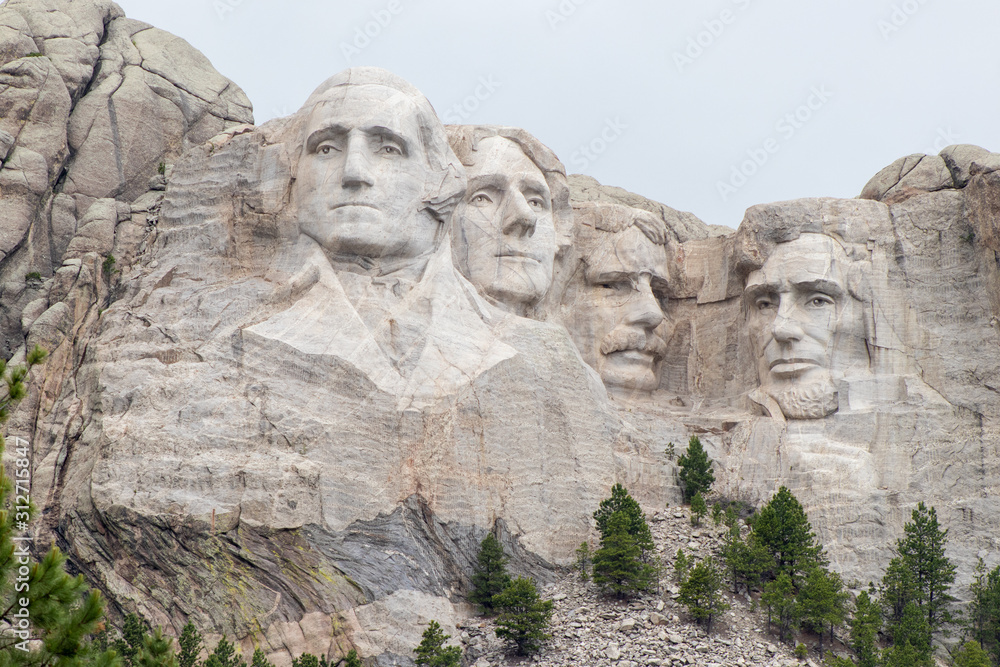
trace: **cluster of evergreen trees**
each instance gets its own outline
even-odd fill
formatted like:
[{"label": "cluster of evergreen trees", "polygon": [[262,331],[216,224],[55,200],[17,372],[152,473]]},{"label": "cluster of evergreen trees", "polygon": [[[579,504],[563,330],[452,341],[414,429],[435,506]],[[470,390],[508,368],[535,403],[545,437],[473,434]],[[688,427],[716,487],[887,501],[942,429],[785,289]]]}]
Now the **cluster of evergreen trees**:
[{"label": "cluster of evergreen trees", "polygon": [[[107,630],[95,635],[94,644],[104,651],[110,650],[121,667],[248,667],[247,663],[236,646],[223,636],[203,661],[198,658],[205,649],[201,635],[192,623],[186,624],[177,640],[177,650],[175,650],[173,638],[164,635],[161,627],[151,631],[149,623],[134,613],[125,617],[120,633],[113,640]],[[353,648],[343,659],[333,661],[307,653],[293,659],[293,667],[363,667],[356,652]],[[258,647],[251,657],[249,667],[275,667]]]},{"label": "cluster of evergreen trees", "polygon": [[[854,661],[828,655],[827,662],[834,667],[923,667],[932,665],[933,640],[957,622],[949,610],[955,599],[950,592],[957,570],[945,554],[948,531],[939,525],[935,509],[918,503],[880,583],[859,594],[854,603],[839,575],[828,570],[828,562],[799,501],[783,486],[765,506],[741,523],[738,506],[716,504],[712,510],[716,525],[727,525],[718,559],[710,557],[695,562],[679,549],[675,558],[674,573],[681,585],[679,599],[693,617],[710,631],[713,618],[728,607],[719,594],[726,578],[735,594],[757,592],[781,638],[789,641],[798,628],[817,634],[822,654],[824,635],[833,640],[835,629],[846,624]],[[964,621],[957,625],[968,640],[957,650],[951,661],[958,667],[995,667],[1000,664],[1000,565],[988,573],[981,559],[970,592],[971,602]],[[685,500],[691,503],[692,523],[698,523],[708,512],[703,499],[712,484],[711,462],[697,438],[690,439],[688,451],[678,459]]]},{"label": "cluster of evergreen trees", "polygon": [[544,631],[552,618],[554,603],[550,600],[541,600],[534,581],[524,577],[511,578],[506,569],[507,559],[499,542],[492,534],[487,534],[481,544],[472,580],[473,587],[470,600],[480,605],[487,614],[497,614],[495,634],[508,642],[518,655],[529,655],[540,651],[545,641],[551,637]]}]

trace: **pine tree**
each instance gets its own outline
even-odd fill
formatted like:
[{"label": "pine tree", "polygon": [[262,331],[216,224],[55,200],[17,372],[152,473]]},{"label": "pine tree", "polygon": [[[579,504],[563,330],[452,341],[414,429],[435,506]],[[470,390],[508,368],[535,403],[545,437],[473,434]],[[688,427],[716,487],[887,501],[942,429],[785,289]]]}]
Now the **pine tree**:
[{"label": "pine tree", "polygon": [[883,651],[880,667],[933,667],[933,664],[928,657],[924,655],[916,648],[908,643],[900,645],[892,645]]},{"label": "pine tree", "polygon": [[490,532],[481,542],[472,580],[473,590],[469,597],[470,601],[478,604],[488,613],[493,611],[493,597],[504,590],[512,581],[506,570],[506,565],[508,561],[498,540]]},{"label": "pine tree", "polygon": [[318,657],[310,653],[303,653],[297,658],[293,659],[292,664],[293,667],[333,667],[333,664],[324,656]]},{"label": "pine tree", "polygon": [[125,667],[132,667],[143,647],[149,628],[147,622],[135,613],[129,613],[124,618],[120,637],[112,643],[112,647],[122,659]]},{"label": "pine tree", "polygon": [[819,651],[822,655],[822,644],[824,631],[829,630],[832,643],[834,628],[844,622],[847,617],[847,602],[850,596],[844,589],[841,577],[823,567],[815,567],[808,574],[796,597],[801,624],[819,635]]},{"label": "pine tree", "polygon": [[576,564],[577,569],[579,570],[581,579],[585,582],[589,580],[589,574],[588,570],[592,561],[592,556],[590,546],[587,542],[583,542],[575,551],[577,557]]},{"label": "pine tree", "polygon": [[723,545],[720,553],[732,583],[734,594],[739,592],[739,587],[743,586],[748,594],[761,583],[763,573],[772,571],[774,567],[774,562],[769,552],[751,532],[745,539],[741,537],[740,528],[738,522],[732,522],[723,539]]},{"label": "pine tree", "polygon": [[827,651],[823,663],[824,667],[856,667],[856,664],[851,659],[835,655],[832,651]]},{"label": "pine tree", "polygon": [[891,630],[902,618],[903,612],[908,604],[916,600],[915,586],[911,572],[900,556],[891,560],[884,574],[879,587],[879,600],[883,615],[891,636]]},{"label": "pine tree", "polygon": [[509,641],[514,647],[519,655],[527,655],[540,651],[543,642],[551,637],[544,632],[551,619],[554,604],[551,600],[541,600],[534,583],[531,579],[516,577],[504,591],[494,597],[493,606],[500,611],[497,621],[496,636]]},{"label": "pine tree", "polygon": [[792,580],[788,573],[782,572],[775,580],[766,584],[761,598],[768,610],[768,620],[769,626],[773,621],[778,626],[779,636],[783,641],[789,640],[798,623],[798,606],[796,602]]},{"label": "pine tree", "polygon": [[163,629],[158,626],[153,633],[144,635],[142,648],[133,659],[133,664],[137,667],[177,667],[177,658],[173,648],[172,638],[163,635]]},{"label": "pine tree", "polygon": [[246,667],[246,664],[241,655],[236,651],[236,647],[223,636],[213,651],[203,663],[203,667]]},{"label": "pine tree", "polygon": [[355,649],[351,649],[348,653],[343,662],[342,667],[363,667],[359,657]]},{"label": "pine tree", "polygon": [[858,660],[858,667],[878,667],[878,653],[877,644],[878,634],[882,625],[882,619],[879,607],[877,603],[868,592],[862,591],[855,602],[855,610],[849,622],[850,632],[850,644]]},{"label": "pine tree", "polygon": [[[12,459],[13,474],[9,475],[4,465],[0,463],[0,665],[28,665],[69,664],[113,667],[121,663],[114,653],[93,643],[88,639],[103,628],[103,601],[98,591],[89,591],[81,574],[73,578],[65,572],[65,556],[54,545],[40,561],[33,562],[22,534],[36,513],[34,505],[20,503],[17,496],[27,495],[23,488],[30,473],[30,453],[23,440],[15,440]],[[26,381],[31,368],[45,359],[46,353],[36,346],[26,357],[26,365],[13,367],[0,358],[0,424],[5,423],[18,402],[27,395]],[[4,438],[0,434],[0,457],[6,448]],[[41,640],[40,645],[29,643],[29,639]]]},{"label": "pine tree", "polygon": [[707,494],[715,480],[711,461],[697,436],[691,436],[687,450],[678,459],[679,470],[678,475],[681,482],[685,502],[690,502],[697,493]]},{"label": "pine tree", "polygon": [[710,559],[706,558],[701,560],[690,569],[680,588],[678,601],[686,607],[689,613],[696,621],[705,625],[706,633],[710,633],[713,620],[719,614],[729,608],[721,596],[722,580],[721,576]]},{"label": "pine tree", "polygon": [[462,649],[456,646],[446,647],[445,644],[451,636],[444,634],[439,624],[432,619],[422,636],[422,641],[415,650],[416,656],[415,664],[419,666],[436,667],[459,667],[462,655]]},{"label": "pine tree", "polygon": [[701,521],[707,513],[707,505],[700,491],[692,498],[690,507],[691,515],[691,524],[696,526],[700,525]]},{"label": "pine tree", "polygon": [[266,656],[262,649],[256,648],[252,656],[250,667],[274,667],[273,663],[267,660]]},{"label": "pine tree", "polygon": [[827,562],[821,546],[817,542],[809,521],[802,506],[786,487],[782,486],[774,497],[765,505],[754,519],[752,525],[753,534],[770,553],[775,560],[775,570],[772,574],[788,573],[796,587],[800,584],[806,573],[816,566],[825,566]]},{"label": "pine tree", "polygon": [[940,530],[934,507],[928,508],[921,501],[912,513],[912,522],[904,525],[905,536],[897,542],[896,549],[903,563],[912,575],[916,602],[922,609],[932,634],[944,624],[952,621],[946,607],[956,599],[948,593],[955,578],[956,568],[945,555],[948,529]]},{"label": "pine tree", "polygon": [[615,484],[612,489],[611,496],[600,503],[599,508],[593,515],[603,539],[608,530],[609,523],[613,514],[621,512],[627,519],[626,528],[628,533],[633,537],[641,552],[643,558],[654,552],[654,545],[650,529],[640,506],[629,494],[626,488],[620,484]]},{"label": "pine tree", "polygon": [[188,622],[183,628],[180,636],[178,639],[179,650],[177,658],[178,667],[195,667],[198,661],[198,658],[203,648],[201,635],[192,623]]},{"label": "pine tree", "polygon": [[675,557],[673,569],[674,571],[674,577],[677,582],[683,582],[686,578],[691,564],[690,560],[685,553],[682,548],[678,548]]},{"label": "pine tree", "polygon": [[593,559],[593,580],[606,593],[613,594],[620,598],[627,598],[649,588],[654,581],[655,568],[641,560],[641,550],[632,534],[628,533],[629,519],[623,512],[616,512],[610,517],[599,548],[595,553]]},{"label": "pine tree", "polygon": [[718,527],[722,524],[725,518],[725,511],[721,503],[715,502],[712,506],[711,512],[714,525]]},{"label": "pine tree", "polygon": [[978,642],[971,640],[964,644],[954,656],[954,667],[993,667],[989,657]]},{"label": "pine tree", "polygon": [[931,656],[931,631],[923,611],[914,603],[910,602],[905,606],[901,619],[893,628],[892,646],[884,651],[882,661],[886,667],[931,667],[933,663]]},{"label": "pine tree", "polygon": [[980,559],[975,570],[974,580],[970,586],[971,597],[966,628],[967,633],[985,650],[991,655],[994,662],[1000,663],[1000,565],[987,573],[982,559]]}]

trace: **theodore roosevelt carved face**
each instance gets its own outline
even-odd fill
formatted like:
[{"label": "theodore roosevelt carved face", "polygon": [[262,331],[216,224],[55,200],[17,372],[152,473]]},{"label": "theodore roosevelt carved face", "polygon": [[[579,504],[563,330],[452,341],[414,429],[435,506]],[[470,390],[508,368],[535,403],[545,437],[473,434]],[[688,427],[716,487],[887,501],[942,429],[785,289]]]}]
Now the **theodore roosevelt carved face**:
[{"label": "theodore roosevelt carved face", "polygon": [[585,361],[595,368],[608,388],[648,392],[657,388],[660,380],[660,366],[666,350],[666,326],[664,308],[667,300],[668,278],[665,222],[647,212],[619,205],[595,205],[581,208],[577,213],[578,227],[577,243],[581,253],[581,265],[570,284],[563,300],[566,325]]},{"label": "theodore roosevelt carved face", "polygon": [[785,417],[795,419],[820,418],[835,412],[838,406],[837,391],[834,382],[850,365],[867,364],[867,359],[854,358],[866,355],[863,305],[852,286],[851,263],[840,243],[831,237],[817,233],[803,233],[795,240],[777,245],[762,267],[749,275],[744,293],[751,341],[757,356],[761,388],[777,402]]}]

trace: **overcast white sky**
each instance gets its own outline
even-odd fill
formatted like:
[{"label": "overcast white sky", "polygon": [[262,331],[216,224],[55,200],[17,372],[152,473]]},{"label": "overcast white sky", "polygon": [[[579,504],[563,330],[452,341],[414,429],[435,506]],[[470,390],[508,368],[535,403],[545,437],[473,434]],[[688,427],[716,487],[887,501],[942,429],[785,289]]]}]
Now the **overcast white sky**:
[{"label": "overcast white sky", "polygon": [[751,204],[809,196],[854,197],[878,170],[905,154],[935,152],[952,143],[972,143],[1000,152],[1000,59],[996,49],[1000,2],[993,0],[648,0],[641,2],[601,0],[324,0],[168,0],[118,0],[127,14],[185,38],[242,88],[253,102],[257,123],[295,111],[322,80],[349,65],[377,65],[399,74],[422,90],[446,122],[504,123],[525,128],[558,153],[570,173],[583,173],[692,213],[709,223],[736,227]]}]

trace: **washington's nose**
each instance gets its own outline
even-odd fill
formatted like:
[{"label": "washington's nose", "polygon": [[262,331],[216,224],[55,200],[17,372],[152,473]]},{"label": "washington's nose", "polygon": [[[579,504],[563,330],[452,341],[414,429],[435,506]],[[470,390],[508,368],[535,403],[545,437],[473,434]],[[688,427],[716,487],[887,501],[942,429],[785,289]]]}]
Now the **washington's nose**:
[{"label": "washington's nose", "polygon": [[374,178],[368,161],[366,140],[362,137],[349,137],[346,148],[346,153],[342,177],[342,186],[349,187],[370,186],[374,185]]},{"label": "washington's nose", "polygon": [[521,237],[527,236],[531,237],[534,233],[537,221],[537,215],[521,192],[514,192],[510,198],[506,207],[502,232],[506,235]]},{"label": "washington's nose", "polygon": [[649,277],[643,275],[635,286],[636,292],[627,306],[626,320],[628,324],[637,325],[649,330],[655,328],[663,321],[664,317],[658,300],[652,292]]}]

